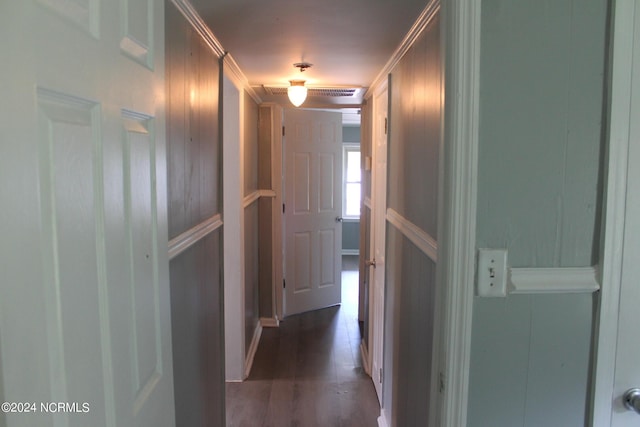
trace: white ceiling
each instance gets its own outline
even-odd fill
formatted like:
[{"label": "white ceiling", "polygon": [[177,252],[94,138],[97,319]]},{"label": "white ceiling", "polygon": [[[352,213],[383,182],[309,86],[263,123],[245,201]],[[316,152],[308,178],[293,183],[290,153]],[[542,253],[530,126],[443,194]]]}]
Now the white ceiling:
[{"label": "white ceiling", "polygon": [[[290,79],[305,79],[308,86],[325,87],[362,87],[358,96],[351,98],[310,98],[304,103],[305,107],[337,105],[356,106],[361,103],[362,96],[386,64],[426,5],[427,0],[191,0],[192,4],[226,50],[230,53],[260,97],[265,101],[286,102],[286,97],[268,95],[261,86],[287,86]],[[315,65],[302,74],[292,64],[305,61]]]}]

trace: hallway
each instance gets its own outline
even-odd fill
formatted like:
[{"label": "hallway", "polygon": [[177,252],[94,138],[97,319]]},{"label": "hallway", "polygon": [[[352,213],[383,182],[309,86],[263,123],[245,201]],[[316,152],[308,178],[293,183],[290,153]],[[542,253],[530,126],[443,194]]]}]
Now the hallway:
[{"label": "hallway", "polygon": [[250,377],[244,383],[226,383],[227,427],[241,427],[273,426],[374,427],[380,410],[371,380],[363,370],[359,353],[360,335],[357,319],[358,282],[357,257],[344,257],[342,277],[342,305],[290,317],[281,323],[279,328],[264,328]]}]

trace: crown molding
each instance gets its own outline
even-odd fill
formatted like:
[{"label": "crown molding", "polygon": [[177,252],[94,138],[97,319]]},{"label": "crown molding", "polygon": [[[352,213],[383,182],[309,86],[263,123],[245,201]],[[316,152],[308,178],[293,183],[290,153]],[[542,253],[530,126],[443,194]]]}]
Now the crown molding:
[{"label": "crown molding", "polygon": [[256,103],[260,104],[262,100],[248,82],[248,80],[231,55],[226,51],[221,43],[196,10],[189,0],[171,0],[171,2],[181,13],[196,32],[202,37],[206,44],[210,47],[217,57],[223,61],[223,67],[228,76],[232,79],[238,88],[242,88],[253,98]]},{"label": "crown molding", "polygon": [[440,0],[430,0],[429,2],[416,21],[410,29],[402,41],[383,68],[376,77],[362,99],[367,99],[373,95],[376,87],[387,80],[388,75],[412,46],[427,26],[440,10]]},{"label": "crown molding", "polygon": [[193,28],[205,41],[219,58],[222,58],[226,52],[221,44],[193,6],[188,0],[171,0],[171,1],[187,20]]},{"label": "crown molding", "polygon": [[223,58],[223,70],[226,76],[235,84],[238,89],[244,89],[258,105],[262,103],[262,99],[250,84],[248,80],[236,62],[232,55],[227,53]]}]

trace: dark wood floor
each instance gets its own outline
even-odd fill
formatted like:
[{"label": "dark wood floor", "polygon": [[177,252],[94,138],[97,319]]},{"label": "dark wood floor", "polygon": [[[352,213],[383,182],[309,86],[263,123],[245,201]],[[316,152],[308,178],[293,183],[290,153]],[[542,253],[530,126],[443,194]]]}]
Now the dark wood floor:
[{"label": "dark wood floor", "polygon": [[360,333],[357,318],[357,273],[345,271],[343,275],[343,305],[285,318],[279,328],[264,328],[250,377],[244,383],[227,383],[227,427],[375,427],[380,410],[372,381],[363,370],[359,353]]}]

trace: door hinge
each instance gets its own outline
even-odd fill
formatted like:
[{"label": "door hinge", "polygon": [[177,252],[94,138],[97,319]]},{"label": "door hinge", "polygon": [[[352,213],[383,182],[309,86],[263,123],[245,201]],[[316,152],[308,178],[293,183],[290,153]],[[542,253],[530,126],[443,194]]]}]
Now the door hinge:
[{"label": "door hinge", "polygon": [[283,279],[283,288],[286,289],[286,281],[287,280]]},{"label": "door hinge", "polygon": [[383,380],[383,370],[381,367],[379,370],[379,383],[382,384]]},{"label": "door hinge", "polygon": [[282,136],[285,136],[285,126],[282,126]]},{"label": "door hinge", "polygon": [[384,128],[384,134],[387,135],[388,129],[388,118],[385,117]]},{"label": "door hinge", "polygon": [[445,388],[445,381],[444,374],[445,373],[441,372],[439,374],[439,392],[442,393],[444,392]]},{"label": "door hinge", "polygon": [[286,210],[285,205],[283,202],[282,209],[283,214],[284,214]]}]

